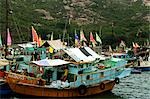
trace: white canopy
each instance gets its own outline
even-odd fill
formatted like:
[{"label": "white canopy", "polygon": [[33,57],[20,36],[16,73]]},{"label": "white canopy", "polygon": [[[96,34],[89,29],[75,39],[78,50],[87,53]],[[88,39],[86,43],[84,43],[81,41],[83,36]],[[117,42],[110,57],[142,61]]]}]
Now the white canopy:
[{"label": "white canopy", "polygon": [[63,41],[62,43],[60,39],[56,40],[47,41],[50,46],[56,50],[65,49],[66,47],[63,43]]},{"label": "white canopy", "polygon": [[49,59],[45,59],[37,61],[33,61],[31,62],[37,64],[35,65],[44,66],[53,66],[51,67],[56,66],[67,64],[69,64],[69,62],[59,59],[53,59],[55,60]]},{"label": "white canopy", "polygon": [[34,47],[36,45],[32,42],[27,43],[19,44],[17,45],[23,48],[30,47]]},{"label": "white canopy", "polygon": [[69,49],[64,50],[67,54],[77,62],[83,61],[84,62],[88,62],[96,60],[95,59],[95,58],[91,56],[87,56],[82,53],[79,49],[80,48],[67,48]]},{"label": "white canopy", "polygon": [[91,54],[94,58],[101,58],[99,59],[104,60],[107,59],[103,56],[98,55],[97,53],[93,51],[90,47],[84,47],[87,52]]},{"label": "white canopy", "polygon": [[5,59],[0,59],[0,66],[4,66],[9,65],[9,61]]}]

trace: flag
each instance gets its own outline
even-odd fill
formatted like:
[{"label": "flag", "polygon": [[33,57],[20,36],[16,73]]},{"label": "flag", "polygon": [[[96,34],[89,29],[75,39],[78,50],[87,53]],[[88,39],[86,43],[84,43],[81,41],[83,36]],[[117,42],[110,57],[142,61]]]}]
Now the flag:
[{"label": "flag", "polygon": [[36,42],[38,46],[40,45],[39,42],[40,44],[39,39],[39,38],[36,31],[33,27],[32,25],[32,34],[33,42]]},{"label": "flag", "polygon": [[41,46],[42,45],[42,41],[40,35],[38,41],[38,46]]},{"label": "flag", "polygon": [[84,42],[83,41],[83,46],[87,46],[88,45]]},{"label": "flag", "polygon": [[121,40],[121,42],[119,46],[121,47],[125,47],[126,46],[123,40]]},{"label": "flag", "polygon": [[93,36],[92,32],[90,32],[90,41],[96,43],[96,42]]},{"label": "flag", "polygon": [[112,49],[110,45],[109,46],[109,52],[112,52]]},{"label": "flag", "polygon": [[93,36],[92,32],[90,32],[90,40],[92,43],[93,47],[97,46],[94,44],[97,44]]},{"label": "flag", "polygon": [[81,30],[80,33],[80,41],[87,41],[87,40],[84,35],[83,30]]},{"label": "flag", "polygon": [[136,42],[135,44],[136,48],[140,47]]},{"label": "flag", "polygon": [[149,46],[150,44],[148,38],[147,41],[147,46]]},{"label": "flag", "polygon": [[133,41],[132,43],[133,47],[135,48],[136,47]]},{"label": "flag", "polygon": [[49,52],[52,53],[53,53],[54,49],[51,47],[49,47]]},{"label": "flag", "polygon": [[53,31],[51,35],[51,40],[53,40]]},{"label": "flag", "polygon": [[12,42],[11,36],[10,33],[9,28],[7,28],[7,46],[10,46]]},{"label": "flag", "polygon": [[79,40],[79,38],[77,34],[75,32],[75,46],[79,46],[80,45]]},{"label": "flag", "polygon": [[100,43],[101,45],[102,43],[102,42],[100,38],[96,32],[96,41]]},{"label": "flag", "polygon": [[2,42],[1,33],[0,36],[0,46],[2,46]]}]

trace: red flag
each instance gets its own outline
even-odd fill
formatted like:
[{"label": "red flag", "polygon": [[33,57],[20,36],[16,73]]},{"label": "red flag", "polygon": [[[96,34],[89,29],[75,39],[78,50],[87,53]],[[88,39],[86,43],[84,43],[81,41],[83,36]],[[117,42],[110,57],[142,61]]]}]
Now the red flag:
[{"label": "red flag", "polygon": [[92,32],[90,32],[90,41],[94,43],[96,43],[96,42],[93,36]]},{"label": "red flag", "polygon": [[32,25],[32,34],[33,42],[36,42],[38,46],[40,45],[39,42],[40,44],[39,39],[36,31],[33,27]]}]

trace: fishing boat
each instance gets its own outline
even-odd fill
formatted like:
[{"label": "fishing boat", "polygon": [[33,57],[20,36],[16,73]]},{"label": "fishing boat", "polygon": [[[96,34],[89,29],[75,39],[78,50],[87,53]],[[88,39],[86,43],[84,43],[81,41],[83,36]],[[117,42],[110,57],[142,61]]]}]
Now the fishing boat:
[{"label": "fishing boat", "polygon": [[5,59],[0,59],[0,95],[4,95],[9,94],[12,92],[9,86],[6,81],[5,76],[6,75],[5,71],[9,71],[9,61]]},{"label": "fishing boat", "polygon": [[8,74],[6,78],[8,83],[10,87],[15,93],[32,96],[45,97],[76,97],[92,95],[100,93],[107,91],[111,91],[116,83],[118,84],[120,79],[121,78],[126,76],[126,67],[125,69],[126,61],[124,60],[115,58],[109,59],[111,60],[101,62],[101,60],[92,60],[87,62],[83,61],[78,62],[61,60],[62,59],[45,59],[37,61],[32,61],[27,65],[28,67],[26,71],[26,73],[19,73],[8,72]]},{"label": "fishing boat", "polygon": [[142,61],[144,60],[140,61],[139,60],[139,65],[137,66],[131,67],[134,68],[136,70],[146,71],[150,71],[150,60],[146,61]]},{"label": "fishing boat", "polygon": [[137,58],[126,53],[112,53],[112,55],[111,56],[115,58],[118,58],[123,59],[127,61],[127,63],[126,67],[128,67],[135,66],[137,63]]}]

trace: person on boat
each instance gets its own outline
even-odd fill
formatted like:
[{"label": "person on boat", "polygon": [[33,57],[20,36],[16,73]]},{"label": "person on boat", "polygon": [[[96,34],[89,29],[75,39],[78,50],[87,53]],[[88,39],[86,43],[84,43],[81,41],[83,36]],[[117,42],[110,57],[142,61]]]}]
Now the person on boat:
[{"label": "person on boat", "polygon": [[5,74],[4,69],[0,69],[0,78],[4,78],[5,76]]},{"label": "person on boat", "polygon": [[24,71],[20,74],[28,76],[28,73],[26,68],[22,70]]},{"label": "person on boat", "polygon": [[37,71],[37,75],[35,76],[40,79],[41,79],[43,74],[42,70],[40,70],[40,67]]},{"label": "person on boat", "polygon": [[37,84],[41,86],[43,86],[45,83],[46,82],[42,79],[43,73],[44,72],[40,70],[40,67],[39,69],[36,76],[37,78],[38,83]]},{"label": "person on boat", "polygon": [[66,81],[68,74],[69,71],[67,66],[65,66],[64,69],[64,75],[61,77],[61,81]]}]

